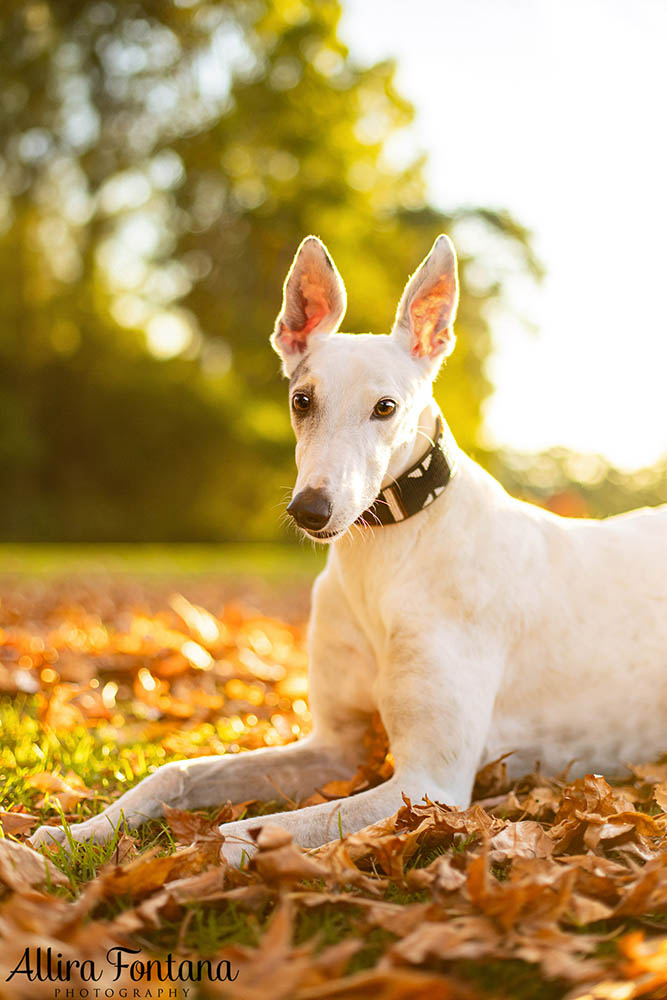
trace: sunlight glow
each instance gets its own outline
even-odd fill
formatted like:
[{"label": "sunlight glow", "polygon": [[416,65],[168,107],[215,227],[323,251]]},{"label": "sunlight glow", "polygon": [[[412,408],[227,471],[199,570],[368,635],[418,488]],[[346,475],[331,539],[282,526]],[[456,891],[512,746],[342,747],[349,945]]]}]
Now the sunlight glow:
[{"label": "sunlight glow", "polygon": [[200,645],[192,640],[187,640],[181,647],[181,653],[190,663],[194,667],[201,670],[209,669],[213,663],[213,657]]},{"label": "sunlight glow", "polygon": [[[421,0],[409,10],[398,0],[346,0],[342,33],[354,56],[364,62],[392,56],[398,59],[397,87],[416,105],[417,123],[395,146],[396,155],[427,151],[431,198],[445,210],[468,204],[505,207],[534,232],[536,249],[546,268],[548,277],[536,292],[519,283],[509,289],[511,313],[493,317],[494,355],[489,373],[497,389],[486,410],[486,438],[497,445],[530,450],[557,445],[601,453],[623,467],[635,468],[667,454],[667,315],[664,308],[667,216],[667,140],[663,124],[667,74],[663,40],[667,37],[667,5],[648,0],[629,5],[616,0],[481,0],[469,5],[447,0]],[[528,331],[520,316],[537,328],[537,336]]]},{"label": "sunlight glow", "polygon": [[192,326],[184,315],[178,312],[160,312],[151,317],[146,326],[146,336],[149,349],[157,357],[165,359],[182,353],[190,344],[193,336]]}]

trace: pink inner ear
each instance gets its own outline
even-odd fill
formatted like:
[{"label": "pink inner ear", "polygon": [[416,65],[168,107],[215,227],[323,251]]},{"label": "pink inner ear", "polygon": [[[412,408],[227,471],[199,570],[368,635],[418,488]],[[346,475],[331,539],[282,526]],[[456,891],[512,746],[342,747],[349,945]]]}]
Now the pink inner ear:
[{"label": "pink inner ear", "polygon": [[307,321],[301,332],[304,338],[314,329],[331,309],[323,288],[308,274],[303,274],[300,283],[300,288],[305,304],[305,312]]},{"label": "pink inner ear", "polygon": [[410,307],[410,313],[414,335],[411,351],[412,355],[418,357],[433,357],[442,351],[451,336],[449,324],[452,304],[452,292],[451,283],[446,276],[442,276],[435,284],[430,286],[427,292],[416,297]]},{"label": "pink inner ear", "polygon": [[284,350],[290,352],[297,351],[301,353],[305,350],[308,336],[319,324],[331,310],[331,308],[323,288],[317,282],[313,276],[306,273],[300,277],[299,287],[303,302],[303,309],[306,319],[305,325],[297,329],[290,329],[282,322],[279,337]]}]

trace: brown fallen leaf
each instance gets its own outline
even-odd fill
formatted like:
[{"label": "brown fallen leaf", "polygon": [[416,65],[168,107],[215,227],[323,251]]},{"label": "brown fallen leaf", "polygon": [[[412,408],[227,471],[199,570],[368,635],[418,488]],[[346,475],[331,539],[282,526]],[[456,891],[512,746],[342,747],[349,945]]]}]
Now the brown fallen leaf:
[{"label": "brown fallen leaf", "polygon": [[118,866],[122,865],[137,857],[138,853],[136,838],[123,832],[118,839],[113,853],[110,859],[98,869],[98,876],[103,876],[116,870]]},{"label": "brown fallen leaf", "polygon": [[486,765],[477,772],[473,792],[473,801],[499,795],[506,792],[509,787],[506,759],[512,755],[514,751],[509,751]]},{"label": "brown fallen leaf", "polygon": [[226,898],[230,900],[243,901],[247,904],[259,898],[266,900],[267,890],[260,886],[247,886],[240,889],[229,890],[225,888],[225,872],[223,868],[209,868],[202,872],[172,881],[163,889],[149,896],[132,909],[126,910],[114,919],[113,926],[119,933],[126,934],[133,933],[144,927],[159,927],[162,918],[175,919],[183,907],[193,902],[202,903]]},{"label": "brown fallen leaf", "polygon": [[653,797],[656,802],[664,813],[667,813],[667,780],[657,784],[653,791]]},{"label": "brown fallen leaf", "polygon": [[478,959],[494,954],[499,947],[502,939],[500,933],[491,920],[479,915],[455,918],[445,921],[422,923],[404,938],[391,945],[388,954],[391,959],[422,966],[429,958],[449,960],[458,959]]},{"label": "brown fallen leaf", "polygon": [[667,852],[645,864],[636,874],[635,878],[618,888],[621,898],[614,911],[614,916],[625,916],[636,915],[646,912],[661,911],[667,904]]},{"label": "brown fallen leaf", "polygon": [[560,804],[560,795],[553,787],[546,785],[541,785],[531,789],[528,794],[520,798],[515,795],[513,802],[506,811],[507,816],[527,816],[537,820],[544,820],[557,812]]},{"label": "brown fallen leaf", "polygon": [[652,817],[645,813],[632,810],[625,810],[606,817],[603,822],[598,822],[596,817],[590,815],[586,817],[589,825],[584,834],[584,843],[593,850],[597,848],[600,842],[606,840],[614,840],[630,833],[639,841],[649,838],[660,838],[664,835],[662,829]]},{"label": "brown fallen leaf", "polygon": [[293,841],[292,834],[283,827],[273,823],[262,823],[260,818],[257,827],[250,828],[250,834],[260,851],[270,851],[290,845]]},{"label": "brown fallen leaf", "polygon": [[502,819],[492,816],[478,805],[473,804],[470,808],[463,810],[426,799],[416,805],[405,799],[405,805],[397,814],[397,830],[422,828],[423,842],[435,844],[450,843],[456,835],[467,836],[493,834],[501,830],[507,824]]},{"label": "brown fallen leaf", "polygon": [[305,879],[324,878],[328,873],[326,867],[307,854],[293,843],[291,834],[283,828],[273,824],[264,824],[260,827],[251,829],[250,834],[257,844],[258,851],[250,860],[248,868],[256,873],[270,886],[288,887]]},{"label": "brown fallen leaf", "polygon": [[201,872],[203,868],[220,864],[219,850],[216,845],[203,843],[180,848],[170,855],[164,856],[157,856],[157,848],[150,850],[122,865],[114,867],[102,877],[105,898],[125,896],[140,898],[159,890],[167,883]]},{"label": "brown fallen leaf", "polygon": [[613,908],[599,900],[573,891],[570,897],[568,904],[568,917],[572,923],[582,926],[610,918],[614,913]]},{"label": "brown fallen leaf", "polygon": [[406,904],[395,904],[378,900],[371,903],[363,909],[363,918],[368,924],[382,928],[401,938],[406,936],[430,919],[435,920],[443,915],[441,910],[437,906],[430,902]]},{"label": "brown fallen leaf", "polygon": [[29,835],[40,820],[37,817],[27,813],[16,811],[12,811],[8,812],[0,810],[0,827],[6,836],[14,836]]},{"label": "brown fallen leaf", "polygon": [[611,787],[601,775],[588,775],[577,780],[563,790],[559,807],[549,834],[553,841],[555,853],[562,853],[584,843],[591,851],[597,848],[601,840],[610,840],[630,833],[638,839],[661,833],[656,823],[646,814],[635,811],[632,803],[622,791]]},{"label": "brown fallen leaf", "polygon": [[347,850],[347,839],[327,843],[320,848],[309,851],[309,856],[322,863],[327,870],[327,884],[352,886],[372,897],[380,896],[386,890],[389,881],[372,872],[367,873],[359,869]]},{"label": "brown fallen leaf", "polygon": [[660,763],[650,763],[638,765],[629,765],[630,769],[635,776],[650,784],[659,784],[667,781],[667,761]]},{"label": "brown fallen leaf", "polygon": [[40,721],[44,726],[55,730],[73,728],[79,725],[85,724],[85,715],[75,701],[80,692],[79,684],[61,683],[39,694],[39,715]]},{"label": "brown fallen leaf", "polygon": [[480,1000],[479,995],[466,985],[452,980],[445,976],[403,968],[378,969],[355,973],[326,983],[319,987],[302,989],[295,996],[294,1000],[366,1000],[371,997],[375,1000]]},{"label": "brown fallen leaf", "polygon": [[442,902],[445,895],[458,891],[465,885],[467,878],[465,870],[459,865],[464,862],[461,856],[453,857],[446,855],[436,857],[427,867],[412,869],[406,873],[406,882],[409,888],[414,891],[429,888],[435,899]]},{"label": "brown fallen leaf", "polygon": [[164,804],[164,815],[177,843],[186,845],[197,842],[204,841],[214,842],[221,846],[224,840],[219,828],[220,824],[227,821],[229,809],[224,805],[215,818],[211,819],[203,813],[192,812],[174,808]]},{"label": "brown fallen leaf", "polygon": [[[51,937],[46,931],[15,934],[11,937],[0,938],[0,979],[5,985],[11,972],[21,961],[27,948],[35,964],[39,948],[42,955],[42,969],[48,952],[61,959],[64,967],[71,961],[69,976],[61,988],[71,990],[76,998],[90,996],[91,980],[82,972],[81,963],[87,960],[93,963],[97,972],[94,989],[100,989],[100,996],[110,995],[114,991],[117,995],[132,997],[137,987],[150,985],[145,976],[132,977],[127,969],[122,970],[117,978],[115,968],[106,961],[109,949],[119,945],[127,947],[127,943],[114,936],[105,922],[93,920],[69,927],[64,938]],[[59,987],[45,977],[43,971],[41,978],[35,976],[31,979],[18,976],[10,981],[2,995],[9,1000],[53,1000]],[[140,949],[131,958],[145,965],[149,956]]]},{"label": "brown fallen leaf", "polygon": [[632,873],[627,866],[608,858],[593,854],[561,856],[560,860],[571,868],[576,868],[576,888],[578,892],[603,901],[609,905],[613,905],[619,899],[619,895],[626,883],[632,881]]},{"label": "brown fallen leaf", "polygon": [[69,813],[78,802],[92,797],[94,793],[75,773],[69,772],[63,776],[54,771],[52,772],[39,772],[29,776],[26,780],[26,784],[46,793],[37,803],[39,809],[50,807],[56,802],[64,812]]},{"label": "brown fallen leaf", "polygon": [[69,884],[68,878],[49,860],[42,854],[23,844],[6,839],[0,839],[0,883],[17,892],[21,892],[33,887],[45,885],[64,886]]},{"label": "brown fallen leaf", "polygon": [[96,879],[88,884],[74,902],[33,889],[22,888],[20,892],[12,894],[4,904],[0,906],[0,940],[17,940],[28,934],[43,935],[56,939],[67,939],[79,925],[87,920],[102,896],[102,880]]},{"label": "brown fallen leaf", "polygon": [[313,942],[295,948],[292,944],[292,906],[285,899],[276,911],[267,930],[261,939],[257,948],[234,944],[222,949],[215,957],[215,961],[228,961],[237,974],[236,979],[232,982],[211,983],[207,988],[212,995],[229,996],[237,1000],[264,1000],[267,996],[274,1000],[294,1000],[299,986],[307,975],[312,959]]},{"label": "brown fallen leaf", "polygon": [[511,823],[491,838],[489,846],[489,857],[492,862],[500,862],[518,857],[525,858],[547,858],[553,853],[553,842],[540,824],[534,821],[527,820]]},{"label": "brown fallen leaf", "polygon": [[348,857],[356,864],[361,860],[372,856],[377,865],[391,878],[398,879],[403,877],[405,863],[416,852],[423,829],[422,824],[411,830],[396,831],[398,814],[363,829],[346,837],[344,841]]},{"label": "brown fallen leaf", "polygon": [[604,963],[589,956],[603,939],[602,935],[569,934],[563,931],[553,923],[534,923],[525,925],[510,934],[505,945],[508,952],[526,962],[538,964],[547,979],[561,979],[576,983],[587,982],[600,978],[605,971]]},{"label": "brown fallen leaf", "polygon": [[504,929],[508,930],[520,921],[530,920],[557,921],[566,909],[575,882],[576,872],[550,858],[517,859],[513,864],[507,881],[500,882],[491,875],[489,867],[488,850],[486,849],[468,864],[466,893],[473,904],[486,915],[495,918]]}]

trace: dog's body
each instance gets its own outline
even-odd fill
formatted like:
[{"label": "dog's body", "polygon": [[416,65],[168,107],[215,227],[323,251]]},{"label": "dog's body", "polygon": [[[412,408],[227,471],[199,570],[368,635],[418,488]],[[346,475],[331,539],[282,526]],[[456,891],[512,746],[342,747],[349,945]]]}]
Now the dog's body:
[{"label": "dog's body", "polygon": [[[512,499],[473,462],[459,456],[459,472],[439,502],[405,523],[376,531],[371,539],[349,538],[337,544],[317,585],[314,628],[319,644],[333,643],[345,632],[356,653],[327,674],[326,699],[340,699],[349,711],[376,711],[393,686],[397,703],[396,729],[415,745],[408,750],[423,762],[431,751],[430,775],[442,774],[438,783],[447,800],[466,806],[477,766],[511,750],[507,765],[514,774],[525,773],[539,760],[548,773],[560,771],[572,761],[589,771],[618,772],[624,763],[648,758],[667,750],[667,507],[634,512],[601,522],[564,519]],[[399,662],[403,661],[407,690],[400,693]],[[466,761],[465,744],[475,733],[475,745]],[[440,763],[448,752],[455,754],[456,766]]]},{"label": "dog's body", "polygon": [[[469,804],[476,768],[510,750],[510,772],[530,770],[538,760],[548,773],[572,763],[580,771],[618,772],[626,762],[654,757],[667,749],[667,506],[598,521],[564,519],[509,497],[496,481],[457,449],[444,425],[455,474],[437,500],[400,523],[382,527],[355,524],[378,492],[419,458],[435,431],[439,414],[430,388],[441,361],[453,348],[452,325],[457,297],[455,258],[450,243],[442,236],[406,288],[390,337],[334,334],[346,305],[343,285],[319,240],[304,240],[290,273],[273,341],[290,376],[299,475],[289,510],[311,536],[332,542],[327,567],[316,582],[309,636],[312,736],[287,747],[165,765],[94,819],[71,829],[76,839],[107,839],[123,816],[130,827],[161,812],[163,801],[186,809],[241,798],[305,798],[333,777],[350,777],[363,757],[363,738],[370,714],[380,711],[395,762],[395,775],[383,785],[345,799],[264,818],[290,829],[298,843],[313,847],[387,816],[401,806],[403,792],[415,801],[423,796],[462,807]],[[222,826],[229,859],[237,863],[248,842],[248,828],[262,821],[248,820]],[[43,826],[32,839],[36,844],[63,832]]]}]

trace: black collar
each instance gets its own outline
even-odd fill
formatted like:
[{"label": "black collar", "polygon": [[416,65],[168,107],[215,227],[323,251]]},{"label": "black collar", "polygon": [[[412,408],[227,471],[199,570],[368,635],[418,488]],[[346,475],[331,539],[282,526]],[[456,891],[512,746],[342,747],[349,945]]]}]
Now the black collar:
[{"label": "black collar", "polygon": [[373,503],[355,522],[370,527],[398,523],[416,514],[431,504],[444,490],[456,470],[453,456],[443,441],[443,420],[438,414],[434,443],[422,457],[388,486],[381,490]]}]

